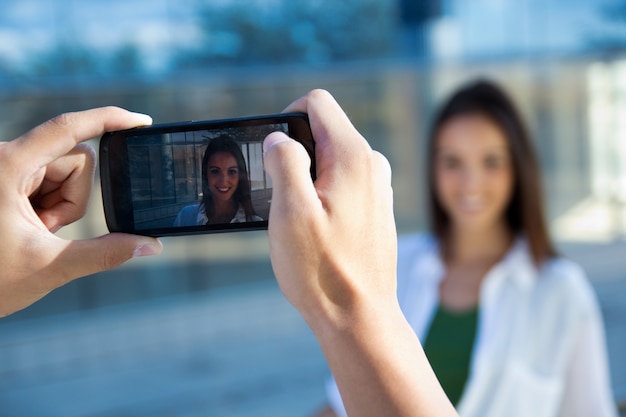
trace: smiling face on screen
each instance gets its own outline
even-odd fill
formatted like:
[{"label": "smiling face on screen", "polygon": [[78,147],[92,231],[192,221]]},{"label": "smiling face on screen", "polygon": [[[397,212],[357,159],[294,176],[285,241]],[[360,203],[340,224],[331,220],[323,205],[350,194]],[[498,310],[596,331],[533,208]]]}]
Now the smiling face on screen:
[{"label": "smiling face on screen", "polygon": [[208,159],[207,174],[207,178],[211,193],[216,200],[221,201],[227,201],[231,200],[239,184],[239,170],[236,158],[228,152],[216,152]]}]

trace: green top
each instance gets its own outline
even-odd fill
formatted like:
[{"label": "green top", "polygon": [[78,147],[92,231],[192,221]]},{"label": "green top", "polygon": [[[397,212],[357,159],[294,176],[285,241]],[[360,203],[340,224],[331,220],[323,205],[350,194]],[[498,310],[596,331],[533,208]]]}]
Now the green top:
[{"label": "green top", "polygon": [[424,350],[430,363],[444,390],[451,402],[456,406],[460,399],[469,373],[469,369],[475,336],[478,314],[478,307],[468,311],[458,312],[447,310],[440,305],[435,314],[424,344]]}]

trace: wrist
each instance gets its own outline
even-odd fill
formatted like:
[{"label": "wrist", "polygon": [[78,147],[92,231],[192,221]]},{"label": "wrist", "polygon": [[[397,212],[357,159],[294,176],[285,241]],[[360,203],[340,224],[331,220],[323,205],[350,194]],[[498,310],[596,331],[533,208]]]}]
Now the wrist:
[{"label": "wrist", "polygon": [[395,296],[384,297],[380,294],[375,298],[360,296],[353,296],[342,305],[337,305],[326,300],[326,304],[316,306],[314,309],[310,309],[309,314],[305,316],[308,323],[318,339],[323,349],[325,344],[335,346],[339,340],[353,344],[367,343],[370,337],[378,338],[386,332],[393,332],[398,326],[403,327],[405,320]]},{"label": "wrist", "polygon": [[360,299],[348,308],[337,310],[332,314],[321,314],[316,316],[314,322],[310,324],[319,342],[338,387],[348,415],[371,416],[389,415],[408,416],[456,416],[454,409],[441,388],[430,366],[417,337],[405,318],[395,296],[373,300]]}]

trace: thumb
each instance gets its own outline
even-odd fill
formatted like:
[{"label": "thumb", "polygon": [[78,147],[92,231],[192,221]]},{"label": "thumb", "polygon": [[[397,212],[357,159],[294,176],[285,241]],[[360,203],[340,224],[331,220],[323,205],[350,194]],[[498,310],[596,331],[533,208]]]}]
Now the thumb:
[{"label": "thumb", "polygon": [[275,132],[268,135],[263,143],[264,155],[264,166],[272,181],[273,186],[272,197],[272,208],[288,209],[291,204],[295,204],[299,207],[305,205],[313,198],[317,198],[317,196],[310,173],[311,160],[304,146],[281,132]]},{"label": "thumb", "polygon": [[157,239],[149,237],[118,233],[112,233],[97,238],[82,240],[70,241],[67,246],[59,255],[57,261],[60,269],[64,271],[65,278],[69,281],[81,277],[114,268],[134,257],[154,255],[161,253],[163,248],[162,243]]}]

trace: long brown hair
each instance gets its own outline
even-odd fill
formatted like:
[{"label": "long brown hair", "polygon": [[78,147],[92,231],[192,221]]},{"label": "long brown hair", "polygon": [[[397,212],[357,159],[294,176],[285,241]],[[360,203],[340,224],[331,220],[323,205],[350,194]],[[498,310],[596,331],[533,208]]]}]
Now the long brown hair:
[{"label": "long brown hair", "polygon": [[498,126],[504,134],[512,160],[514,177],[514,183],[511,198],[505,212],[506,222],[511,231],[526,238],[534,262],[538,266],[546,259],[557,256],[557,252],[550,238],[543,209],[543,197],[540,168],[534,148],[521,117],[512,101],[500,87],[490,81],[480,80],[458,89],[443,105],[436,116],[429,135],[427,170],[429,197],[430,225],[432,232],[441,243],[444,253],[448,253],[450,219],[439,200],[436,191],[434,166],[437,136],[444,124],[456,117],[468,115],[478,115],[486,117]]}]

